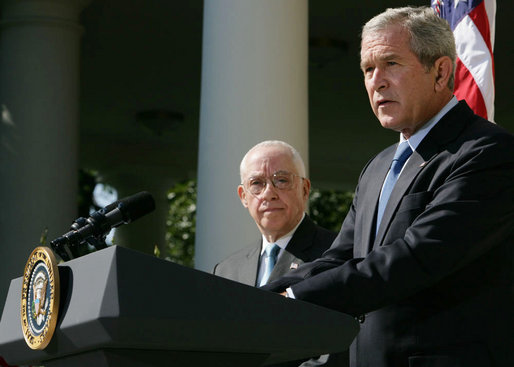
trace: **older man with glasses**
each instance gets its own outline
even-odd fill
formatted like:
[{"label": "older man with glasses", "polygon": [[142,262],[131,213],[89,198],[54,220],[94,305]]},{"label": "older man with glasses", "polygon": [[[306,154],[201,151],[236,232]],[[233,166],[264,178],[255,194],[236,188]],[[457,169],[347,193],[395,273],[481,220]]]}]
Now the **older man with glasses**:
[{"label": "older man with glasses", "polygon": [[[246,246],[215,266],[214,274],[252,286],[262,286],[271,280],[279,278],[291,269],[295,269],[302,263],[312,261],[319,257],[329,248],[336,236],[336,233],[316,225],[305,212],[311,185],[310,180],[306,177],[305,166],[299,153],[290,145],[281,141],[264,141],[251,148],[243,158],[240,167],[241,183],[238,187],[237,192],[242,204],[250,213],[262,235],[247,247]],[[308,361],[296,361],[280,366],[347,366],[347,359],[343,354],[329,356],[325,355]]]}]

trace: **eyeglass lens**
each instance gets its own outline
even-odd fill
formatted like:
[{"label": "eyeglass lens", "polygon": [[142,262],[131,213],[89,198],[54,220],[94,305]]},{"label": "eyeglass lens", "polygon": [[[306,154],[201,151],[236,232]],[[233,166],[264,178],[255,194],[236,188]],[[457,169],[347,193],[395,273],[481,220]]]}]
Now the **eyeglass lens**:
[{"label": "eyeglass lens", "polygon": [[291,188],[293,184],[294,177],[295,175],[291,173],[282,173],[274,173],[270,178],[262,177],[252,177],[248,179],[246,185],[248,190],[253,194],[260,194],[265,188],[269,179],[274,187],[280,190],[287,190]]}]

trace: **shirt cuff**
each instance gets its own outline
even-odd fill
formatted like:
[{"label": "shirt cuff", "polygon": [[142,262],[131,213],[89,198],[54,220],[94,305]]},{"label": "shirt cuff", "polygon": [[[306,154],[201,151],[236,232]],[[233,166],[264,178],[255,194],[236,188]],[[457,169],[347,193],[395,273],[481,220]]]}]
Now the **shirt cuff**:
[{"label": "shirt cuff", "polygon": [[290,298],[295,299],[295,296],[291,288],[290,287],[286,289],[287,297]]}]

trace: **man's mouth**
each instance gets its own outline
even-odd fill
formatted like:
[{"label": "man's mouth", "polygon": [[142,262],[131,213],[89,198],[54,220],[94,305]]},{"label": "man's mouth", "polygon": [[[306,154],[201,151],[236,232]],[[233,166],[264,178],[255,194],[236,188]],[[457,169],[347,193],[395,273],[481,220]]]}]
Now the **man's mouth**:
[{"label": "man's mouth", "polygon": [[386,106],[392,103],[394,101],[383,99],[385,100],[381,100],[377,101],[377,107],[381,107]]},{"label": "man's mouth", "polygon": [[278,207],[277,207],[275,208],[267,208],[263,210],[263,212],[268,213],[275,212],[283,209]]}]

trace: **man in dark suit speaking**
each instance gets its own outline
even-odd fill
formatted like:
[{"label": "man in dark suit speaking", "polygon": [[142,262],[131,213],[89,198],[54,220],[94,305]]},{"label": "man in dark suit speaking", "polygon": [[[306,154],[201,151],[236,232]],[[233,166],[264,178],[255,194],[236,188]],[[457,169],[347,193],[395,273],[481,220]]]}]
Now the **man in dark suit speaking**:
[{"label": "man in dark suit speaking", "polygon": [[[330,246],[337,234],[315,224],[305,212],[310,190],[310,182],[306,175],[304,163],[296,149],[283,141],[266,141],[258,144],[248,151],[240,164],[241,183],[238,187],[238,194],[242,204],[246,207],[263,236],[247,247],[240,250],[215,266],[214,274],[252,286],[262,286],[270,280],[276,279],[305,262],[312,261],[321,256]],[[279,366],[347,366],[347,353],[325,355],[306,361],[299,361],[282,364]]]},{"label": "man in dark suit speaking", "polygon": [[362,322],[360,331],[350,349],[350,364],[354,367],[404,367],[427,366],[450,367],[513,367],[514,361],[514,136],[474,114],[464,101],[457,101],[452,92],[456,54],[453,35],[446,21],[436,16],[431,8],[401,8],[388,10],[370,20],[363,28],[361,46],[361,66],[371,106],[382,126],[400,133],[400,142],[382,151],[367,164],[361,173],[352,206],[333,245],[323,257],[264,287],[269,290],[354,315]]}]

